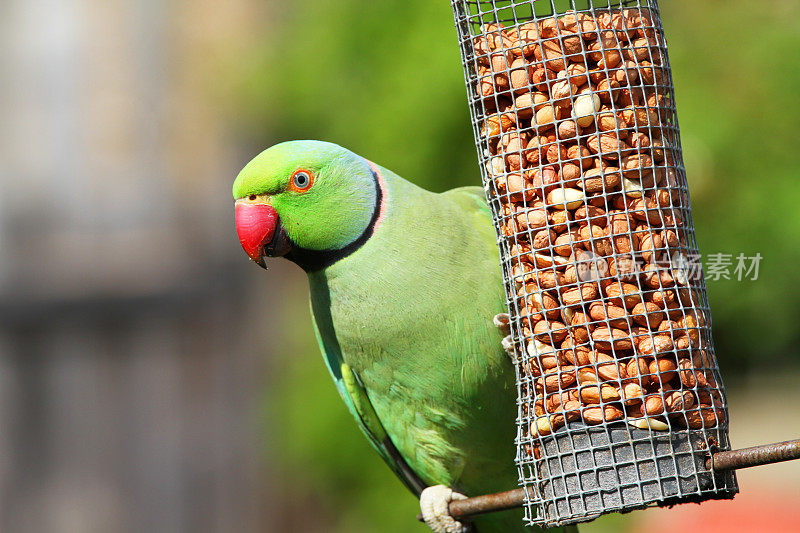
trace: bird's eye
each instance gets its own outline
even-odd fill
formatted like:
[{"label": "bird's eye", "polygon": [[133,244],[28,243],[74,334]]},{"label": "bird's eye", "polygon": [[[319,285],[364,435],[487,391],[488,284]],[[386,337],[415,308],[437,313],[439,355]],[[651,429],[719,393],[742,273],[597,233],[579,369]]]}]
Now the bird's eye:
[{"label": "bird's eye", "polygon": [[303,170],[297,170],[292,176],[292,180],[290,186],[291,189],[297,192],[304,192],[310,188],[313,184],[314,179],[313,175],[309,171]]},{"label": "bird's eye", "polygon": [[257,197],[257,196],[253,194],[249,196],[249,200],[251,201],[255,201]]},{"label": "bird's eye", "polygon": [[302,189],[308,186],[310,179],[308,175],[304,172],[300,172],[294,175],[294,184],[296,188]]}]

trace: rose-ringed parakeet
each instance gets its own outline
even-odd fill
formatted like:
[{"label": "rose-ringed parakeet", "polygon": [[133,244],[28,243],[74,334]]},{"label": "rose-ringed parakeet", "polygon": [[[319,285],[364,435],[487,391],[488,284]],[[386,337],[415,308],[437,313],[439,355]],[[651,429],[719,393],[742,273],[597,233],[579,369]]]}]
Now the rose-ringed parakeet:
[{"label": "rose-ringed parakeet", "polygon": [[[480,187],[459,188],[440,194],[429,192],[335,144],[316,141],[296,141],[277,144],[258,155],[240,173],[233,184],[237,232],[246,254],[263,267],[266,256],[284,256],[308,273],[314,325],[325,362],[346,405],[376,450],[408,488],[421,497],[421,506],[427,523],[436,531],[460,531],[462,526],[445,514],[449,498],[510,490],[517,485],[514,444],[516,407],[513,365],[500,343],[504,335],[491,320],[506,309],[494,229]],[[524,530],[520,511],[507,511],[476,518],[474,528],[480,532]]]}]

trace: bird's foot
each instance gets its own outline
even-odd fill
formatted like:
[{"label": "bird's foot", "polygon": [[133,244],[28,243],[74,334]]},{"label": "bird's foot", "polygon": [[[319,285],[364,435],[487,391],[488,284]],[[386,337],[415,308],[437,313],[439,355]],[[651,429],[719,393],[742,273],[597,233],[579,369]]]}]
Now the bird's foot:
[{"label": "bird's foot", "polygon": [[434,485],[423,490],[420,496],[420,507],[425,524],[436,533],[467,533],[469,530],[469,526],[463,524],[452,517],[449,512],[449,503],[453,500],[457,500],[466,499],[466,496],[455,492],[451,489],[443,485]]},{"label": "bird's foot", "polygon": [[510,327],[510,318],[509,313],[499,313],[493,317],[493,321],[494,325],[507,335],[511,334]]},{"label": "bird's foot", "polygon": [[508,335],[502,339],[501,344],[513,363],[515,360],[515,351],[513,339],[511,335]]},{"label": "bird's foot", "polygon": [[508,313],[501,313],[493,316],[493,321],[494,325],[507,335],[502,339],[501,344],[504,349],[507,353],[512,361],[515,361],[514,344],[510,329],[510,318]]}]

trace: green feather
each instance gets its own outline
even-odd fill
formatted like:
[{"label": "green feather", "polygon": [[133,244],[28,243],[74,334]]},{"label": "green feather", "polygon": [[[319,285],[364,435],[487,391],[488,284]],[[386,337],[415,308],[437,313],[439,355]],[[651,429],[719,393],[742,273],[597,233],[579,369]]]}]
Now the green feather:
[{"label": "green feather", "polygon": [[[311,303],[321,349],[339,391],[362,430],[389,465],[415,493],[423,485],[443,484],[467,495],[479,495],[516,488],[518,480],[515,464],[516,400],[513,364],[501,346],[502,333],[492,324],[493,315],[507,311],[495,235],[481,189],[472,186],[438,194],[423,190],[385,169],[377,167],[384,183],[385,208],[381,222],[362,246],[326,268],[309,272]],[[326,168],[328,179],[364,183],[363,159],[342,149]],[[474,520],[478,531],[531,531],[523,526],[520,509],[482,516]],[[346,197],[337,197],[339,213],[305,208],[305,217],[338,217],[347,212],[361,232],[366,211],[371,215],[375,207],[349,203]],[[249,182],[240,191],[259,190]],[[299,143],[293,147],[300,153],[309,146]],[[293,214],[276,209],[281,219]],[[277,163],[284,175],[292,169]],[[293,164],[306,164],[300,155]],[[328,190],[347,190],[342,185]]]},{"label": "green feather", "polygon": [[[279,214],[284,227],[291,240],[306,249],[315,250],[325,250],[341,248],[358,238],[371,219],[376,192],[368,161],[334,144],[314,141],[293,141],[276,145],[263,152],[246,165],[235,181],[233,188],[234,198],[242,198],[250,195],[269,194],[272,198],[272,204]],[[287,189],[292,173],[300,168],[310,171],[317,177],[309,192],[298,193]]]}]

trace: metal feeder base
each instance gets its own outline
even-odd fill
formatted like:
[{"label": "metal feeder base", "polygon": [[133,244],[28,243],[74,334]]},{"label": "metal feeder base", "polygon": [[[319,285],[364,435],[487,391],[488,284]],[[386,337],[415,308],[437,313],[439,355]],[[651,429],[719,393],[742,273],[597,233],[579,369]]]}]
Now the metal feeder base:
[{"label": "metal feeder base", "polygon": [[702,431],[673,433],[643,430],[630,427],[623,423],[616,423],[605,426],[588,426],[580,422],[574,422],[542,440],[541,459],[535,462],[540,470],[540,485],[546,518],[555,517],[557,521],[546,525],[582,522],[591,520],[606,512],[634,510],[655,504],[666,505],[711,499],[731,499],[737,491],[734,473],[722,472],[715,475],[705,467],[709,456]]}]

